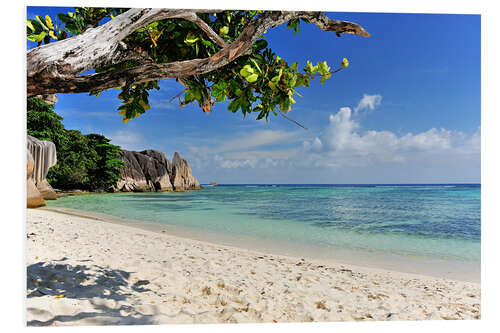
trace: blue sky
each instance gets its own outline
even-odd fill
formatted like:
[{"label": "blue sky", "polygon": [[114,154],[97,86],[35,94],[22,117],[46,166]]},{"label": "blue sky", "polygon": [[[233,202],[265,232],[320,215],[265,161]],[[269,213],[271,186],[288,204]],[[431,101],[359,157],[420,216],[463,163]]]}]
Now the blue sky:
[{"label": "blue sky", "polygon": [[[161,150],[170,158],[175,150],[188,160],[196,177],[203,183],[214,181],[221,183],[423,183],[480,182],[480,118],[481,112],[480,15],[464,15],[351,13],[328,12],[329,17],[357,22],[373,35],[368,38],[347,35],[337,38],[334,33],[324,32],[312,25],[302,24],[300,33],[295,36],[283,26],[268,31],[266,38],[274,51],[289,62],[298,61],[302,67],[308,59],[314,62],[326,60],[330,66],[336,67],[345,56],[351,65],[321,85],[318,80],[308,88],[301,89],[302,98],[298,98],[290,116],[308,128],[304,130],[283,118],[270,118],[269,123],[229,112],[225,103],[216,104],[211,114],[206,115],[195,105],[181,109],[169,100],[183,89],[172,80],[162,80],[160,91],[150,93],[151,111],[123,125],[117,111],[119,90],[104,91],[99,98],[85,94],[59,94],[56,112],[63,116],[65,128],[78,129],[85,133],[102,133],[124,148],[137,150],[149,148]],[[28,17],[68,11],[72,8],[28,7]]]}]

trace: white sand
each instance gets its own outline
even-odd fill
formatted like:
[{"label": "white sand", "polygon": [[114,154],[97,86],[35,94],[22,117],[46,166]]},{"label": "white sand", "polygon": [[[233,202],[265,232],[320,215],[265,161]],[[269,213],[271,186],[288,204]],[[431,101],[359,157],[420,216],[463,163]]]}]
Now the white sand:
[{"label": "white sand", "polygon": [[117,224],[42,210],[27,210],[27,264],[28,268],[27,319],[29,325],[85,325],[249,322],[273,322],[450,319],[480,319],[480,284],[463,282],[339,264],[326,264],[295,258],[266,254],[177,237]]}]

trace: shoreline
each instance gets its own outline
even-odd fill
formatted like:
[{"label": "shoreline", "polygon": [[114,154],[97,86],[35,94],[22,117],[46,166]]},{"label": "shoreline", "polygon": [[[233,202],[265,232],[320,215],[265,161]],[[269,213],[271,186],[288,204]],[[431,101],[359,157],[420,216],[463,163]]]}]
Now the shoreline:
[{"label": "shoreline", "polygon": [[302,244],[296,244],[280,241],[259,240],[249,236],[226,234],[219,232],[200,230],[195,228],[148,221],[125,219],[111,215],[98,212],[90,212],[72,208],[47,206],[39,209],[86,218],[93,219],[104,222],[128,226],[157,233],[167,233],[173,236],[206,243],[212,246],[220,246],[257,252],[263,254],[282,256],[298,260],[302,258],[312,261],[337,265],[346,265],[361,269],[365,268],[413,275],[421,277],[434,278],[476,283],[480,284],[481,280],[480,263],[430,258],[413,257],[395,254],[380,253],[349,249],[335,248],[326,249]]},{"label": "shoreline", "polygon": [[479,283],[463,282],[344,264],[337,264],[265,253],[179,237],[168,233],[159,233],[116,223],[103,223],[99,220],[54,212],[47,209],[28,209],[27,214],[27,264],[28,268],[27,319],[29,326],[68,325],[145,324],[187,323],[276,322],[388,320],[481,319],[481,292]]}]

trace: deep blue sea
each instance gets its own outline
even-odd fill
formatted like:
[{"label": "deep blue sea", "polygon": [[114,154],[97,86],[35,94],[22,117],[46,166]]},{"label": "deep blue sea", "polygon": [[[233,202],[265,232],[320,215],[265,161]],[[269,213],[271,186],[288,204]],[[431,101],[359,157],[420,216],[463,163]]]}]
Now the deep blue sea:
[{"label": "deep blue sea", "polygon": [[480,262],[481,217],[481,185],[392,185],[229,185],[205,186],[203,190],[186,192],[93,194],[69,196],[48,202],[49,207],[62,207],[106,214],[131,220],[147,221],[159,224],[192,228],[196,230],[257,239],[262,241],[277,242],[291,245],[311,245],[324,249],[344,249],[425,258],[474,262]]}]

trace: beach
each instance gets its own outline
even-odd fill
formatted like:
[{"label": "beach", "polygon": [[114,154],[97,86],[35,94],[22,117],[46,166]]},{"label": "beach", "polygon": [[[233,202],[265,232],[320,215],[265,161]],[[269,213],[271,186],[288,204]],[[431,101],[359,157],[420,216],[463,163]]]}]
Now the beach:
[{"label": "beach", "polygon": [[235,323],[384,320],[432,320],[481,319],[480,284],[386,270],[283,256],[209,243],[114,223],[45,210],[27,209],[27,322],[29,326],[206,323]]}]

